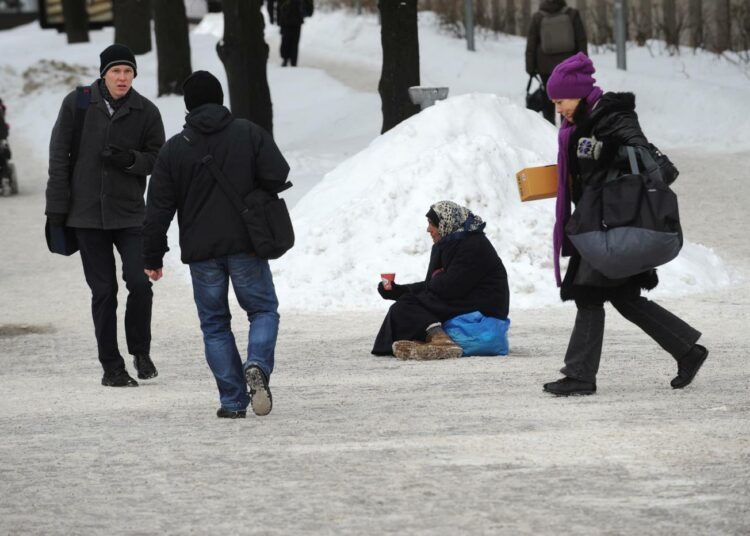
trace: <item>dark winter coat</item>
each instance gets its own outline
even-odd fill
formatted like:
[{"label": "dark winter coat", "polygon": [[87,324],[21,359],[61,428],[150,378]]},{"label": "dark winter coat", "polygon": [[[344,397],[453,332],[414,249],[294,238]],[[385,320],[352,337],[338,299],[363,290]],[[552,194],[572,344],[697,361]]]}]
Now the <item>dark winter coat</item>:
[{"label": "dark winter coat", "polygon": [[587,39],[584,26],[579,11],[573,8],[568,8],[568,13],[573,24],[575,44],[575,49],[569,52],[556,54],[545,54],[541,47],[541,23],[546,13],[551,14],[558,13],[566,7],[566,0],[543,0],[540,5],[540,10],[533,15],[528,32],[526,52],[526,70],[529,75],[536,74],[549,75],[559,63],[579,52],[587,53]]},{"label": "dark winter coat", "polygon": [[286,181],[290,168],[269,133],[257,125],[245,119],[234,118],[226,107],[215,104],[205,104],[194,109],[186,118],[187,125],[198,134],[192,145],[185,136],[186,132],[173,136],[160,151],[149,183],[146,218],[143,229],[145,267],[151,269],[161,268],[163,255],[169,249],[167,243],[167,231],[176,210],[178,214],[182,262],[187,263],[205,260],[236,253],[252,253],[253,249],[243,221],[238,211],[201,161],[209,152],[213,156],[218,166],[242,198],[257,187],[276,192]]},{"label": "dark winter coat", "polygon": [[[70,159],[76,103],[76,91],[72,91],[64,99],[51,135],[49,159],[49,176],[46,193],[46,214],[67,214],[66,224],[71,227],[102,229],[116,229],[141,226],[145,215],[144,193],[146,188],[146,176],[150,174],[158,153],[165,140],[163,124],[158,108],[132,88],[125,103],[110,117],[97,81],[91,85],[91,99],[85,117],[78,156],[72,172]],[[110,143],[132,151],[135,157],[135,163],[125,171],[106,163],[100,155]]]},{"label": "dark winter coat", "polygon": [[424,282],[406,285],[417,301],[443,321],[468,312],[479,311],[484,315],[504,319],[508,317],[509,303],[509,292],[506,269],[491,243],[483,232],[467,233],[464,238],[453,240],[442,240],[433,246],[428,272]]},{"label": "dark winter coat", "polygon": [[[646,145],[648,142],[640,127],[635,109],[635,96],[631,93],[606,93],[600,99],[589,117],[576,118],[576,129],[571,137],[569,148],[570,173],[572,178],[571,189],[571,198],[574,204],[580,200],[584,186],[602,182],[612,167],[625,171],[630,168],[627,159],[616,156],[620,147],[624,145]],[[619,298],[637,297],[642,289],[650,290],[657,286],[658,280],[655,269],[623,279],[611,280],[593,269],[578,253],[567,239],[563,248],[563,255],[570,255],[570,262],[562,283],[561,296],[563,300],[575,300],[585,303],[596,303]],[[601,154],[597,160],[578,158],[576,149],[580,138],[593,136],[603,144]]]},{"label": "dark winter coat", "polygon": [[3,103],[2,99],[0,99],[0,140],[8,139],[9,130],[8,126],[5,120],[5,107]]}]

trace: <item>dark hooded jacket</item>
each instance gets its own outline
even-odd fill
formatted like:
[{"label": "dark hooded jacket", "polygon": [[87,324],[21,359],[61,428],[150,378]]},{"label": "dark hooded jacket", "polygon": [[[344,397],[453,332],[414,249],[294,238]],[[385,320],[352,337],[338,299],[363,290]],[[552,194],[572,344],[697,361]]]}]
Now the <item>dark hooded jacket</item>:
[{"label": "dark hooded jacket", "polygon": [[[559,63],[579,52],[587,53],[587,39],[584,25],[578,10],[567,6],[565,0],[543,0],[540,5],[539,11],[533,15],[528,31],[526,52],[526,70],[529,75],[534,74],[549,75]],[[557,13],[566,8],[573,24],[575,47],[573,51],[556,54],[546,54],[542,51],[541,42],[541,26],[543,18],[548,15]]]},{"label": "dark hooded jacket", "polygon": [[[146,188],[146,176],[150,174],[157,154],[164,142],[164,129],[158,107],[133,89],[111,117],[99,86],[104,83],[100,80],[91,85],[90,103],[85,115],[77,159],[71,171],[71,155],[76,107],[76,91],[70,92],[64,99],[51,135],[49,155],[49,175],[46,192],[46,214],[67,214],[66,224],[71,227],[102,229],[117,229],[142,226],[145,209],[143,195]],[[110,143],[131,151],[135,158],[133,165],[127,169],[120,169],[105,162],[100,156]]]},{"label": "dark hooded jacket", "polygon": [[[630,168],[627,159],[617,155],[620,147],[624,145],[645,146],[649,143],[641,129],[635,109],[635,96],[631,93],[606,93],[599,100],[590,116],[578,115],[585,107],[585,103],[580,104],[575,119],[576,127],[569,144],[570,173],[572,178],[571,189],[571,198],[574,204],[578,202],[586,185],[597,184],[605,179],[609,170],[615,168],[626,171]],[[563,247],[563,254],[570,256],[569,265],[562,283],[561,296],[563,300],[576,300],[583,303],[599,303],[610,300],[636,298],[642,289],[649,290],[657,286],[659,280],[654,269],[627,278],[614,280],[606,277],[591,267],[578,253],[567,239]],[[594,137],[603,144],[599,159],[578,158],[577,151],[578,141],[583,137]]]},{"label": "dark hooded jacket", "polygon": [[167,230],[176,210],[178,214],[181,254],[184,264],[237,253],[253,253],[253,248],[244,223],[238,211],[201,161],[209,152],[241,198],[257,187],[276,192],[285,183],[290,169],[270,134],[259,126],[245,119],[234,118],[226,107],[216,104],[205,104],[194,109],[186,118],[186,130],[170,138],[159,153],[148,188],[146,218],[143,228],[145,267],[151,269],[162,268],[162,257],[168,249]]}]

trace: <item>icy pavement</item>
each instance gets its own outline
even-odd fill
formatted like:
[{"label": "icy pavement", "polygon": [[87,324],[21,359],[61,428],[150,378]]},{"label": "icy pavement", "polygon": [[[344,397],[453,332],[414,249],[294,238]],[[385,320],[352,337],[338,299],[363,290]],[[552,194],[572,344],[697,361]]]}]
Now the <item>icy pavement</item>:
[{"label": "icy pavement", "polygon": [[[669,357],[637,329],[610,313],[596,396],[559,400],[542,394],[541,383],[556,378],[575,312],[572,306],[512,312],[511,353],[507,358],[471,358],[445,362],[410,363],[370,356],[369,348],[381,318],[378,313],[302,314],[283,310],[276,372],[272,379],[275,409],[269,417],[230,421],[216,419],[216,391],[203,357],[198,323],[186,281],[172,272],[156,285],[153,355],[161,375],[136,389],[117,390],[100,387],[87,294],[78,258],[53,257],[45,251],[40,220],[43,204],[41,187],[33,187],[20,196],[0,200],[0,252],[0,386],[0,534],[201,534],[229,532],[244,534],[704,534],[747,534],[750,529],[750,391],[747,377],[750,336],[747,329],[750,288],[746,282],[716,292],[661,301],[701,330],[711,355],[692,386],[676,392],[667,385],[676,368]],[[750,161],[747,153],[728,156],[672,155],[683,171],[678,184],[686,234],[711,247],[745,274],[750,252],[745,232],[750,186],[743,178]]]}]

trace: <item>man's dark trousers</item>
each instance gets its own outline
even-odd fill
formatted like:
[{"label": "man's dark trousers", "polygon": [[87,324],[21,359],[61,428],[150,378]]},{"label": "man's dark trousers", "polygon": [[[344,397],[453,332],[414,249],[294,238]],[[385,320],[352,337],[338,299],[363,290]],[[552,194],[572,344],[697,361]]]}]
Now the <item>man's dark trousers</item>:
[{"label": "man's dark trousers", "polygon": [[281,48],[280,52],[283,60],[290,61],[292,66],[297,66],[298,50],[301,31],[301,25],[283,25],[280,27],[282,37]]},{"label": "man's dark trousers", "polygon": [[86,280],[92,292],[92,312],[98,348],[99,359],[106,374],[125,366],[124,360],[118,349],[117,334],[117,297],[118,287],[115,260],[113,248],[117,248],[122,261],[122,275],[129,293],[127,299],[125,317],[125,328],[128,352],[133,355],[150,353],[151,333],[150,329],[153,294],[151,284],[143,269],[141,228],[127,228],[114,230],[86,229],[77,228],[76,232]]}]

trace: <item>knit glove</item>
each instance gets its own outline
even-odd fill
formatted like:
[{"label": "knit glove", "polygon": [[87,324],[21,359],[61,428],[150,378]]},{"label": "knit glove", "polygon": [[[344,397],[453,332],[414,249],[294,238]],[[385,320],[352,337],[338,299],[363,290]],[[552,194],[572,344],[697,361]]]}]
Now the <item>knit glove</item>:
[{"label": "knit glove", "polygon": [[60,227],[64,226],[67,218],[67,214],[57,213],[46,213],[47,220],[50,225]]},{"label": "knit glove", "polygon": [[111,144],[100,154],[103,160],[113,166],[120,169],[125,169],[131,167],[135,162],[135,156],[132,150],[128,150],[113,144]]},{"label": "knit glove", "polygon": [[577,154],[578,158],[583,159],[598,160],[601,154],[603,143],[594,137],[583,137],[579,139],[577,147]]},{"label": "knit glove", "polygon": [[378,285],[377,290],[380,295],[383,299],[390,300],[397,300],[404,294],[409,291],[403,285],[399,285],[395,283],[391,283],[391,289],[387,291],[384,287],[382,281]]}]

